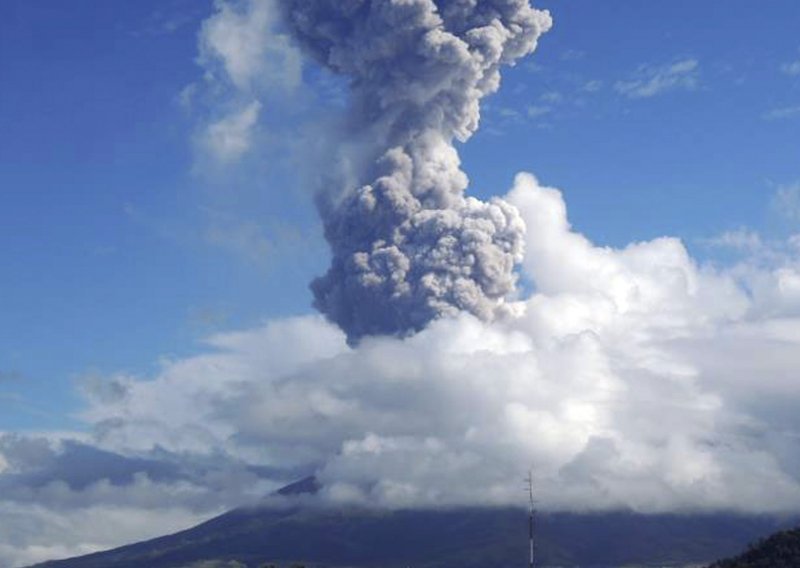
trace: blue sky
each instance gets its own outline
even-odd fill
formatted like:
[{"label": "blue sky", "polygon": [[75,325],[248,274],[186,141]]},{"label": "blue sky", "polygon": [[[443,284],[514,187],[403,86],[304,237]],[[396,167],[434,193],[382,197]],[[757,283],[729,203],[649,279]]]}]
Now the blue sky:
[{"label": "blue sky", "polygon": [[[311,312],[308,280],[326,269],[327,253],[308,192],[276,148],[259,149],[238,163],[207,167],[195,141],[205,110],[181,104],[181,94],[204,73],[197,63],[199,25],[212,11],[211,3],[92,1],[64,2],[11,0],[0,5],[0,244],[0,311],[0,430],[80,428],[72,414],[82,407],[77,387],[87,376],[122,371],[145,375],[164,358],[184,356],[200,349],[199,340],[214,331],[246,327],[270,317]],[[556,0],[539,3],[552,11],[556,24],[534,55],[504,74],[502,92],[486,101],[481,131],[460,150],[475,195],[505,194],[518,170],[533,171],[543,183],[563,188],[573,224],[596,242],[615,246],[665,235],[681,236],[697,258],[714,260],[719,252],[702,243],[727,231],[749,228],[776,239],[796,231],[798,220],[777,204],[776,194],[800,181],[797,135],[800,130],[800,47],[796,33],[800,4],[787,0],[759,3],[721,0],[664,2]],[[291,132],[298,113],[283,113],[279,96],[265,114],[281,132]],[[335,95],[312,93],[299,106],[336,105]]]}]

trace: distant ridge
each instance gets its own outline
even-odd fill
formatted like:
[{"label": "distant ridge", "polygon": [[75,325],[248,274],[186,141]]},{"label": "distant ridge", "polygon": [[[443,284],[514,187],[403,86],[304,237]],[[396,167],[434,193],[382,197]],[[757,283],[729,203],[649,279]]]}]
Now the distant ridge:
[{"label": "distant ridge", "polygon": [[777,533],[753,546],[746,552],[738,557],[713,563],[709,568],[800,568],[800,528]]}]

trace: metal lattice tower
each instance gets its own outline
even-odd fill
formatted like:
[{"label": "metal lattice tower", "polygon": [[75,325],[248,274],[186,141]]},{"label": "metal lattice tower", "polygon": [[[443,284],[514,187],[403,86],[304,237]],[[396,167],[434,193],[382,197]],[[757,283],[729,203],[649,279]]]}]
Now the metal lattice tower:
[{"label": "metal lattice tower", "polygon": [[529,563],[529,568],[534,568],[534,516],[535,510],[534,506],[533,483],[533,478],[532,473],[530,470],[526,480],[529,499],[529,548],[530,552]]}]

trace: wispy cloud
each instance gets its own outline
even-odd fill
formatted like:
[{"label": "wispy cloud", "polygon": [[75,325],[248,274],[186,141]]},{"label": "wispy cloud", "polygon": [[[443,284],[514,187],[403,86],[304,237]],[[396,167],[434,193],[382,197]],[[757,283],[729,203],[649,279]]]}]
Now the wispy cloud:
[{"label": "wispy cloud", "polygon": [[699,62],[695,59],[685,59],[667,65],[659,66],[642,66],[630,80],[616,82],[615,89],[618,93],[632,99],[649,98],[672,90],[694,90],[697,86],[699,78]]},{"label": "wispy cloud", "polygon": [[554,112],[558,106],[566,101],[565,95],[558,91],[552,90],[542,93],[537,97],[536,102],[525,107],[520,110],[510,107],[496,107],[494,111],[497,117],[504,123],[523,124],[527,122],[538,122],[541,118]]},{"label": "wispy cloud", "polygon": [[205,14],[205,7],[189,0],[164,0],[136,27],[130,33],[135,37],[160,36],[172,34],[188,26],[196,24]]},{"label": "wispy cloud", "polygon": [[586,56],[586,52],[579,50],[574,49],[570,49],[561,53],[560,58],[563,61],[573,61],[582,59]]},{"label": "wispy cloud", "polygon": [[743,253],[753,253],[762,250],[764,244],[759,233],[749,228],[741,228],[739,229],[727,231],[713,237],[700,240],[702,244],[712,248],[727,249]]},{"label": "wispy cloud", "polygon": [[219,0],[215,3],[215,13],[204,22],[198,34],[198,63],[203,69],[203,78],[187,86],[178,97],[180,102],[187,110],[206,110],[206,116],[201,119],[197,136],[200,140],[201,161],[209,157],[224,165],[234,163],[246,153],[252,143],[254,130],[262,117],[261,112],[274,98],[285,97],[295,91],[302,83],[302,57],[286,35],[280,30],[278,10],[273,0],[243,0],[239,2]]},{"label": "wispy cloud", "polygon": [[537,103],[527,106],[525,112],[527,118],[534,121],[552,113],[561,105],[566,102],[566,98],[561,92],[553,90],[542,93],[539,97]]},{"label": "wispy cloud", "polygon": [[522,114],[517,110],[513,108],[509,107],[501,107],[497,109],[497,113],[500,117],[516,122],[521,121],[523,118]]},{"label": "wispy cloud", "polygon": [[767,112],[762,116],[767,120],[780,120],[800,118],[800,105],[796,106],[792,106],[776,108]]},{"label": "wispy cloud", "polygon": [[552,112],[553,108],[549,106],[537,105],[532,105],[527,107],[526,113],[529,118],[534,119],[539,118],[548,114]]},{"label": "wispy cloud", "polygon": [[781,66],[781,71],[786,74],[792,76],[800,76],[800,60],[797,61],[786,63]]},{"label": "wispy cloud", "polygon": [[272,256],[274,246],[272,242],[266,235],[262,227],[257,223],[250,221],[239,221],[238,223],[218,224],[209,228],[206,234],[206,238],[210,244],[223,248],[244,258],[252,263],[265,264]]},{"label": "wispy cloud", "polygon": [[540,100],[547,103],[556,104],[561,102],[564,100],[564,96],[560,92],[556,91],[549,91],[544,93],[540,96]]},{"label": "wispy cloud", "polygon": [[584,84],[581,88],[582,91],[590,93],[596,92],[603,88],[603,82],[599,80],[590,80]]},{"label": "wispy cloud", "polygon": [[230,163],[242,157],[250,148],[254,130],[257,124],[261,108],[261,104],[257,101],[253,101],[245,106],[234,111],[228,115],[208,125],[202,136],[202,144],[209,153],[221,163]]},{"label": "wispy cloud", "polygon": [[211,74],[227,78],[238,90],[251,94],[266,89],[279,89],[292,90],[301,83],[302,62],[300,53],[291,43],[287,35],[277,31],[278,11],[272,0],[250,0],[238,3],[222,1],[216,3],[217,13],[205,21],[199,35],[200,63]]},{"label": "wispy cloud", "polygon": [[545,68],[542,64],[532,61],[527,61],[522,64],[522,68],[531,73],[539,73],[544,72]]},{"label": "wispy cloud", "polygon": [[[791,221],[800,221],[800,183],[780,187],[772,199],[772,208],[783,217]],[[800,116],[800,107],[797,112]]]}]

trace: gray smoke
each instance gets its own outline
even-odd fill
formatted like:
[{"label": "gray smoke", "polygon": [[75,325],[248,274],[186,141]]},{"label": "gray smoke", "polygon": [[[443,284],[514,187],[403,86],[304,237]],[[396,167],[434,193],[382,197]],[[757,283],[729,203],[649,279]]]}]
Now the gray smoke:
[{"label": "gray smoke", "polygon": [[500,67],[534,51],[538,37],[552,25],[549,13],[533,9],[527,0],[279,0],[289,27],[299,44],[325,67],[350,79],[352,103],[348,126],[341,143],[356,144],[367,159],[357,173],[356,185],[320,192],[319,206],[334,259],[328,273],[312,283],[316,307],[345,331],[352,344],[367,334],[413,334],[435,318],[465,310],[489,321],[507,308],[504,300],[515,288],[515,265],[521,260],[525,227],[515,208],[499,198],[484,202],[464,195],[468,183],[452,141],[466,141],[478,128],[480,99],[499,89]]}]

